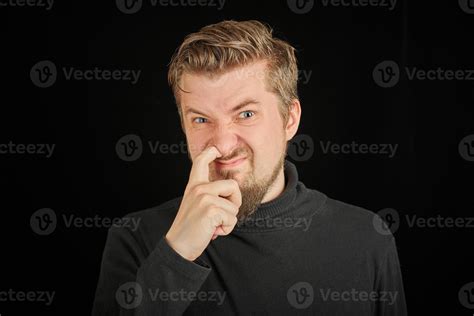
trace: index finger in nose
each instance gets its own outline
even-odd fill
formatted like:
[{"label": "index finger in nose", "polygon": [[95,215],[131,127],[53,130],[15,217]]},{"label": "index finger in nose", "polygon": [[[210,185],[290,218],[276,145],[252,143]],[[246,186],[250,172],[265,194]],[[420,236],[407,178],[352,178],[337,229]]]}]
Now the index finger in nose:
[{"label": "index finger in nose", "polygon": [[215,146],[210,146],[202,151],[196,158],[194,161],[191,169],[189,182],[196,184],[205,182],[209,182],[209,164],[217,158],[222,156],[218,150]]}]

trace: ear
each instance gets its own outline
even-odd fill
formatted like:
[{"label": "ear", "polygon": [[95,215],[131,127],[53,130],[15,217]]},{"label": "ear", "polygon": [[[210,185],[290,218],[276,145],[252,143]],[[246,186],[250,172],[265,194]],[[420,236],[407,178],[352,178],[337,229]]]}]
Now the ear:
[{"label": "ear", "polygon": [[288,141],[292,139],[296,134],[299,126],[301,114],[301,107],[300,103],[298,99],[294,99],[291,104],[289,110],[288,117],[288,121],[285,127],[286,141]]}]

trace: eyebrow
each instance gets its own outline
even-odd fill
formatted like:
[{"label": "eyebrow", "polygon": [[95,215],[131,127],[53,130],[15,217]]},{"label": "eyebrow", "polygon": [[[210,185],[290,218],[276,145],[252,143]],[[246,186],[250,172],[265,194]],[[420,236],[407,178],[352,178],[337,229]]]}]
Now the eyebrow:
[{"label": "eyebrow", "polygon": [[[244,107],[249,106],[247,105],[254,104],[258,105],[261,104],[257,101],[253,99],[246,99],[228,111],[229,113],[233,113],[236,112]],[[187,116],[189,114],[193,113],[206,116],[206,114],[198,110],[191,107],[185,109],[185,116]]]}]

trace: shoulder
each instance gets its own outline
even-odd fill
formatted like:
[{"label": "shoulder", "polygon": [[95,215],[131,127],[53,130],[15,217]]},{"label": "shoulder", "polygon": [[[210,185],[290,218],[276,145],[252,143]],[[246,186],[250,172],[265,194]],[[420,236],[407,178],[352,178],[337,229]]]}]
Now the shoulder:
[{"label": "shoulder", "polygon": [[394,237],[389,231],[385,232],[381,232],[378,226],[380,223],[380,217],[374,212],[365,208],[351,204],[326,196],[325,202],[316,214],[315,220],[320,221],[322,226],[335,241],[360,249],[362,248],[369,251],[385,252],[391,245],[394,241]]}]

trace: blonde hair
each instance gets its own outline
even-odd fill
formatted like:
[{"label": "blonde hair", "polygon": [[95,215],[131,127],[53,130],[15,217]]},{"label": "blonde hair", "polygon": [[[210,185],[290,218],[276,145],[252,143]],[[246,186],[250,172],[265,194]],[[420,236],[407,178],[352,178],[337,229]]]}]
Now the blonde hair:
[{"label": "blonde hair", "polygon": [[183,73],[190,73],[205,74],[212,77],[241,66],[262,60],[266,61],[267,71],[266,79],[268,88],[279,96],[280,100],[279,109],[285,126],[289,115],[289,106],[294,99],[298,99],[297,90],[298,71],[294,48],[289,43],[273,37],[271,28],[256,20],[242,21],[236,21],[228,20],[202,27],[198,32],[187,35],[183,42],[173,55],[169,66],[168,81],[173,91],[181,121],[183,127],[183,120],[180,102],[180,91],[186,92],[179,85]]}]

